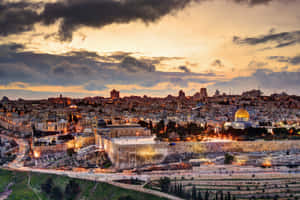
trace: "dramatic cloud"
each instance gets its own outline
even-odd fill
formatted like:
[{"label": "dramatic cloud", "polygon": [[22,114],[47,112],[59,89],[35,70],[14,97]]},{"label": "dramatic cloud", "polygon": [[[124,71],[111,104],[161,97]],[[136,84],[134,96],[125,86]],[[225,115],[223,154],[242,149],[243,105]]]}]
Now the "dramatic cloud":
[{"label": "dramatic cloud", "polygon": [[150,63],[144,62],[138,60],[133,57],[129,57],[129,56],[123,59],[121,63],[121,67],[131,72],[143,71],[148,72],[153,72],[155,71],[155,67],[154,65]]},{"label": "dramatic cloud", "polygon": [[182,86],[186,86],[190,83],[203,83],[212,82],[216,75],[211,73],[199,73],[167,72],[157,71],[155,65],[166,59],[160,57],[136,58],[132,56],[127,56],[131,54],[123,52],[112,53],[111,55],[100,55],[94,52],[88,51],[74,51],[59,55],[36,53],[24,50],[22,45],[14,44],[8,45],[0,45],[0,85],[8,85],[13,83],[20,82],[32,85],[36,85],[63,86],[68,87],[82,85],[86,90],[93,91],[106,89],[108,85],[118,84],[123,85],[128,85],[132,84],[144,87],[152,87],[160,83],[171,83]]},{"label": "dramatic cloud", "polygon": [[275,0],[234,0],[234,2],[239,3],[243,3],[247,4],[251,6],[262,4],[266,4],[271,2]]},{"label": "dramatic cloud", "polygon": [[282,91],[287,91],[295,94],[300,93],[300,87],[299,89],[300,81],[300,72],[289,72],[285,71],[279,72],[274,72],[268,69],[257,69],[252,75],[244,77],[238,77],[233,79],[229,81],[217,83],[209,88],[214,89],[220,89],[226,92],[231,89],[236,93],[240,93],[247,90],[255,88],[259,88],[263,87],[263,91],[266,93],[270,93]]},{"label": "dramatic cloud", "polygon": [[276,60],[277,62],[286,63],[294,65],[300,65],[300,55],[292,57],[278,56],[269,56],[268,59],[272,60]]},{"label": "dramatic cloud", "polygon": [[86,26],[100,28],[115,23],[127,23],[139,20],[145,23],[149,23],[154,22],[166,15],[185,8],[189,4],[195,0],[124,0],[120,1],[108,0],[65,0],[64,2],[50,3],[46,4],[43,12],[41,15],[43,23],[47,25],[55,23],[58,19],[62,20],[59,33],[61,40],[71,40],[73,31],[82,26]]},{"label": "dramatic cloud", "polygon": [[184,72],[186,73],[190,73],[192,71],[186,66],[179,66],[179,69]]},{"label": "dramatic cloud", "polygon": [[233,37],[233,41],[235,44],[242,45],[255,45],[271,43],[275,44],[275,48],[280,48],[293,45],[298,44],[300,43],[300,31],[295,31],[291,32],[287,32],[275,33],[271,32],[268,34],[255,37],[249,37],[243,38],[236,36]]},{"label": "dramatic cloud", "polygon": [[[60,23],[59,33],[58,34],[61,41],[68,41],[72,40],[73,32],[79,28],[84,26],[97,28],[101,28],[107,25],[114,24],[126,24],[135,21],[141,21],[147,24],[155,22],[169,14],[173,14],[194,2],[198,3],[209,0],[64,0],[60,1],[47,3],[31,3],[28,1],[22,2],[0,1],[0,35],[5,36],[22,32],[32,30],[36,23],[41,23],[45,25],[50,25],[59,21]],[[265,4],[271,2],[271,0],[231,0],[236,3],[246,4],[252,6],[260,4]],[[54,34],[49,34],[44,37],[47,38]]]},{"label": "dramatic cloud", "polygon": [[267,64],[268,63],[259,61],[253,60],[249,62],[248,67],[248,68],[252,69],[250,68],[261,68],[267,65]]},{"label": "dramatic cloud", "polygon": [[0,35],[5,36],[9,35],[10,34],[20,33],[26,31],[32,30],[33,29],[33,25],[40,20],[40,18],[38,14],[35,10],[39,5],[40,4],[36,4],[25,2],[10,3],[0,2]]}]

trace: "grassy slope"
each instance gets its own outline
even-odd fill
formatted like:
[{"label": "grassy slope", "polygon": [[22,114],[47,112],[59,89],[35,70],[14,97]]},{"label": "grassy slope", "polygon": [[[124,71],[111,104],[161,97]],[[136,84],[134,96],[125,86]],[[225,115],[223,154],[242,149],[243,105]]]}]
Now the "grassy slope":
[{"label": "grassy slope", "polygon": [[12,182],[12,172],[0,170],[0,193],[4,191],[7,185],[11,182]]},{"label": "grassy slope", "polygon": [[[13,172],[5,170],[0,169],[0,193],[4,190],[7,184],[14,181],[16,182],[12,188],[13,192],[8,199],[11,200],[27,199],[34,200],[42,199],[43,200],[48,200],[47,194],[41,192],[41,184],[45,183],[48,178],[51,177],[55,185],[60,187],[63,193],[67,184],[71,178],[63,176],[52,175],[35,173],[19,172]],[[102,183],[100,182],[96,183],[92,181],[88,181],[84,180],[74,179],[80,186],[81,192],[76,199],[89,200],[104,200],[108,199],[113,200],[118,200],[119,197],[126,196],[128,195],[137,200],[152,200],[163,199],[156,196],[151,195],[129,190],[124,189],[113,186],[106,183]],[[27,185],[29,176],[31,177],[30,182],[31,187]]]}]

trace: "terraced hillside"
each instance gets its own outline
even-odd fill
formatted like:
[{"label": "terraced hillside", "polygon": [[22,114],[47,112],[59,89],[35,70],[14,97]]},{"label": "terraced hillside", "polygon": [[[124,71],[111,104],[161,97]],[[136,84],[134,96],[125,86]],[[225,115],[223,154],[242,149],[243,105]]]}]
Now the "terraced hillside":
[{"label": "terraced hillside", "polygon": [[[199,199],[270,199],[300,199],[300,176],[286,174],[270,175],[266,174],[266,175],[257,177],[254,175],[221,176],[207,177],[201,176],[187,179],[178,177],[170,179],[170,183],[168,188],[168,192],[186,199],[198,200]],[[162,191],[160,190],[166,189],[161,186],[162,180],[155,180],[144,187]]]}]

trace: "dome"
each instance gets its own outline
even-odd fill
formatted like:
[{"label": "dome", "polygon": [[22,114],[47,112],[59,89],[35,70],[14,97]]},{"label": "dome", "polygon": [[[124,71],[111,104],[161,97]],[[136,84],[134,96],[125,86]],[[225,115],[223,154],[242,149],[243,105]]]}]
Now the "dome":
[{"label": "dome", "polygon": [[240,109],[238,109],[235,114],[235,121],[249,121],[250,116],[247,110],[242,108]]}]

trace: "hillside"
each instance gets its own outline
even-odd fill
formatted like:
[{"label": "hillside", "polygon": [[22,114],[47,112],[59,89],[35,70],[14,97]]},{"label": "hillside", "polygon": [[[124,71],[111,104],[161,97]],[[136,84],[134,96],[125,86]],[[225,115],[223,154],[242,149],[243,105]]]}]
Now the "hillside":
[{"label": "hillside", "polygon": [[[6,170],[0,169],[0,200],[5,190],[8,194],[10,189],[11,192],[7,199],[12,200],[26,199],[35,200],[50,200],[55,199],[59,200],[63,199],[86,200],[151,200],[164,199],[144,193],[119,188],[106,183],[75,179],[63,176],[52,175],[36,173],[8,171]],[[8,184],[12,187],[7,188]]]}]

